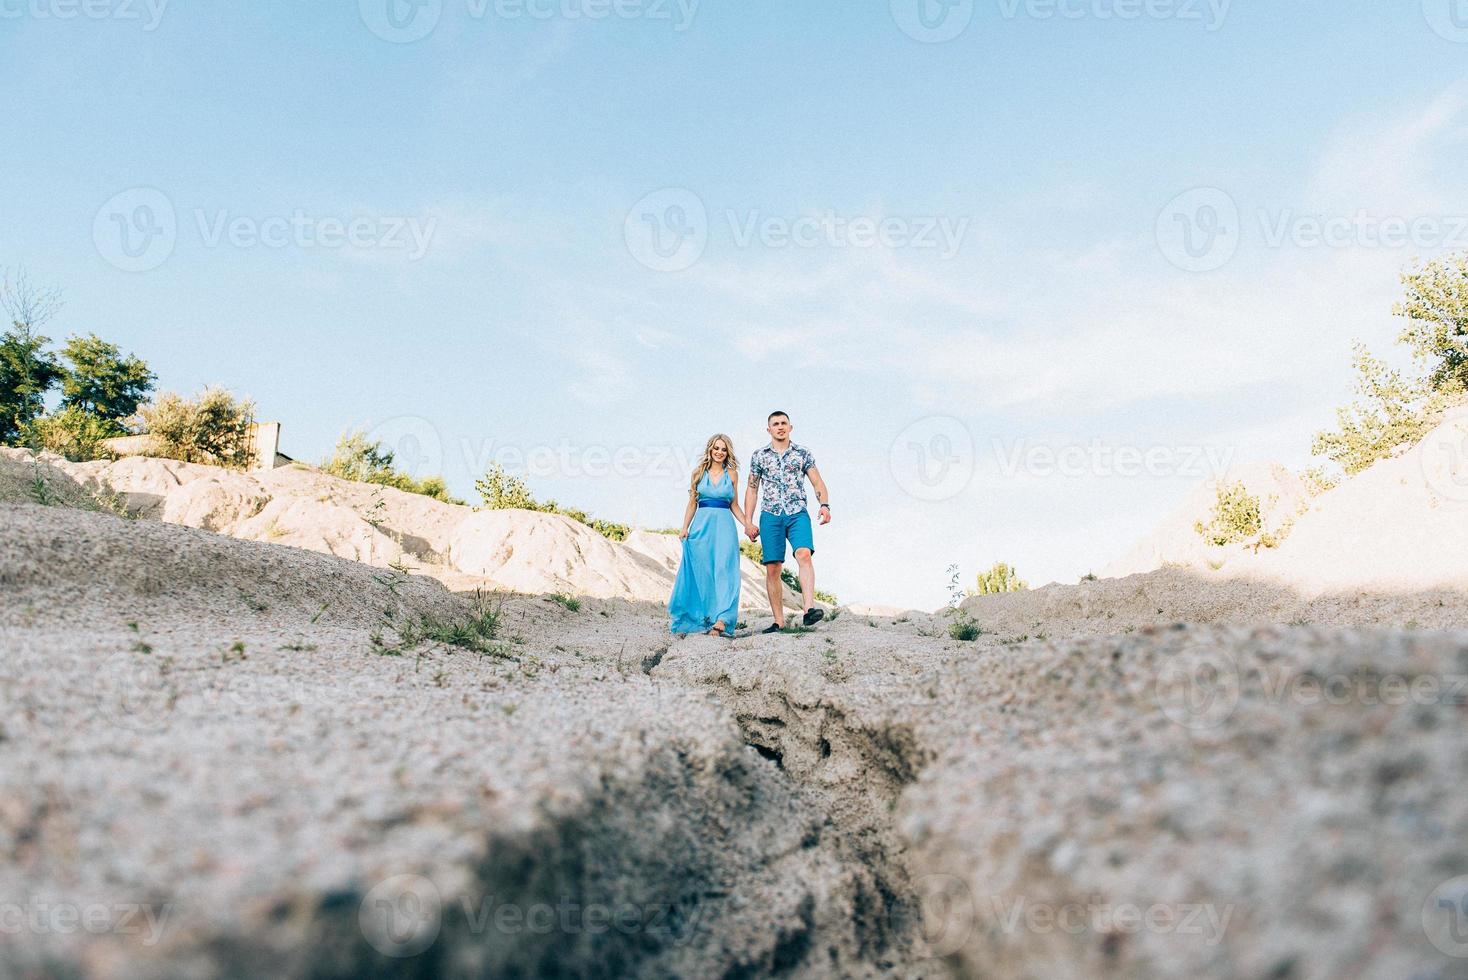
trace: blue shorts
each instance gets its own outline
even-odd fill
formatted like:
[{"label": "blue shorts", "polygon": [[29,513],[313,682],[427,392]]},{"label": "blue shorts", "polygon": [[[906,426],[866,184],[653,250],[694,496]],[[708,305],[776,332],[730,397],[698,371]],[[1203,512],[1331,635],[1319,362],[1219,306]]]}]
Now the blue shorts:
[{"label": "blue shorts", "polygon": [[814,552],[811,521],[808,512],[801,511],[791,515],[777,515],[761,512],[759,521],[760,539],[762,546],[764,563],[783,563],[785,559],[785,546],[788,538],[792,552],[804,548]]}]

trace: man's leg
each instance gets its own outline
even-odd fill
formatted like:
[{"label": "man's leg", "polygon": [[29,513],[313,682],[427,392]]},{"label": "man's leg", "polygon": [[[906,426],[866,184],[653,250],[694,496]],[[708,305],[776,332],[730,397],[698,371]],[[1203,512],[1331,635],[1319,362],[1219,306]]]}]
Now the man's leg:
[{"label": "man's leg", "polygon": [[759,519],[761,549],[766,575],[766,589],[775,623],[781,629],[784,625],[784,613],[782,583],[780,575],[786,551],[786,522],[781,516],[762,512]]},{"label": "man's leg", "polygon": [[776,625],[784,628],[784,617],[781,572],[783,562],[769,563],[765,565],[767,593]]},{"label": "man's leg", "polygon": [[813,605],[815,592],[815,577],[812,551],[807,548],[797,548],[794,553],[799,567],[799,579],[801,586],[804,611],[809,612]]},{"label": "man's leg", "polygon": [[808,513],[802,512],[794,516],[790,530],[790,542],[799,566],[799,580],[801,585],[804,612],[803,621],[804,626],[810,626],[824,618],[824,611],[814,608],[815,596],[815,576],[813,562],[814,545]]}]

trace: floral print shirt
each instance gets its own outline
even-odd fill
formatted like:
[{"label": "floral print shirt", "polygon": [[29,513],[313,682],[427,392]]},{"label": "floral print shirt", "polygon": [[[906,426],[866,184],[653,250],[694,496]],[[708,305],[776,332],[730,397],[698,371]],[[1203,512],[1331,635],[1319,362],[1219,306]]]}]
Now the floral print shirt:
[{"label": "floral print shirt", "polygon": [[792,443],[784,453],[777,452],[769,445],[756,451],[752,456],[749,471],[751,476],[759,479],[761,510],[766,513],[783,516],[799,513],[807,509],[805,482],[807,471],[816,465],[812,455],[805,447]]}]

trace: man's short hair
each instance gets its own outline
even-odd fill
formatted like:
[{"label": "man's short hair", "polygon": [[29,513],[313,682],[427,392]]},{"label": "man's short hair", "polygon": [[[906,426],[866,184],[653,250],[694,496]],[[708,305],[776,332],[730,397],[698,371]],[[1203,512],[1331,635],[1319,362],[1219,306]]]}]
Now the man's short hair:
[{"label": "man's short hair", "polygon": [[778,416],[784,416],[788,422],[789,418],[787,413],[783,411],[774,411],[767,418],[767,425],[772,423],[773,419]]}]

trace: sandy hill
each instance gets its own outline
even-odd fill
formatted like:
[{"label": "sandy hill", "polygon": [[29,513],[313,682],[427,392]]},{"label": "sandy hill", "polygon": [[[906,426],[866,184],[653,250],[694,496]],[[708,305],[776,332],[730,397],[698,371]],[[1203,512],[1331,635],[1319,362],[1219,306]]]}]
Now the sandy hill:
[{"label": "sandy hill", "polygon": [[1266,529],[1276,530],[1289,520],[1292,525],[1278,548],[1208,547],[1193,529],[1195,521],[1208,522],[1218,484],[1211,481],[1194,490],[1184,505],[1103,573],[1112,578],[1177,565],[1213,580],[1244,578],[1271,583],[1310,596],[1355,590],[1391,592],[1468,588],[1468,408],[1453,413],[1421,443],[1346,480],[1333,489],[1311,499],[1295,476],[1279,465],[1264,464],[1234,469],[1220,481],[1226,485],[1241,480],[1259,499]]},{"label": "sandy hill", "polygon": [[1467,951],[1458,914],[1468,890],[1468,589],[1461,586],[1460,428],[1315,499],[1280,550],[1072,585],[967,600],[963,611],[984,629],[972,643],[951,639],[952,613],[881,616],[844,611],[811,633],[671,639],[661,601],[587,597],[577,611],[524,594],[481,602],[461,593],[475,582],[629,591],[669,580],[669,541],[641,535],[619,546],[547,515],[480,513],[299,470],[249,476],[152,460],[75,466],[0,455],[0,906],[23,914],[0,921],[0,977],[666,976],[1213,978],[1461,977]]},{"label": "sandy hill", "polygon": [[[974,612],[996,627],[971,644],[949,639],[944,616],[863,617],[847,612],[811,634],[670,640],[660,604],[587,598],[578,613],[532,597],[507,597],[491,618],[435,581],[304,549],[61,506],[0,502],[0,855],[0,907],[25,909],[27,926],[0,945],[0,976],[179,977],[550,976],[1057,977],[1453,977],[1460,942],[1441,912],[1468,865],[1468,738],[1463,729],[1468,632],[1342,627],[1391,609],[1322,605],[1312,626],[1269,626],[1279,596],[1232,595],[1229,618],[1196,606],[1150,605],[1159,591],[1206,592],[1181,571],[1046,590],[1048,635],[1011,635],[990,611],[1025,597],[981,599]],[[1462,623],[1468,597],[1446,592],[1414,600]],[[1123,627],[1104,607],[1139,586]],[[94,928],[70,928],[54,911],[76,909]]]},{"label": "sandy hill", "polygon": [[[610,541],[576,521],[558,515],[521,511],[478,511],[395,489],[343,480],[300,464],[269,471],[247,473],[156,458],[130,457],[113,462],[72,463],[48,454],[38,468],[23,451],[0,448],[0,474],[6,499],[29,501],[36,472],[44,472],[59,501],[96,508],[98,499],[119,513],[333,555],[381,568],[394,567],[437,578],[456,590],[505,590],[529,594],[561,593],[666,602],[682,553],[678,538],[638,531],[627,544]],[[768,608],[761,571],[746,562],[740,606],[752,616]],[[800,609],[798,595],[786,589],[786,605]]]}]

